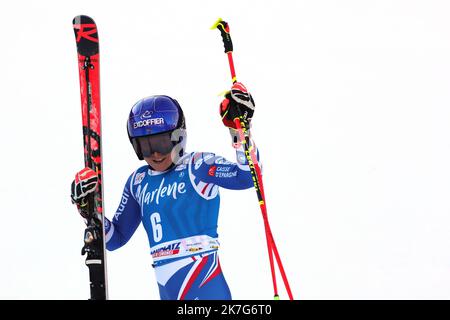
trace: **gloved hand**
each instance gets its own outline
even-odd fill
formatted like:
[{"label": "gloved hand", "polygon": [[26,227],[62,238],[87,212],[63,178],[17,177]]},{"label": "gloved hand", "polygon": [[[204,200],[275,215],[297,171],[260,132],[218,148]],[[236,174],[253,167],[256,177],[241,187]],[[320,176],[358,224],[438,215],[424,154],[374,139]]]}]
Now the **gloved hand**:
[{"label": "gloved hand", "polygon": [[97,187],[98,183],[98,177],[96,172],[90,168],[86,167],[77,173],[74,180],[71,185],[71,195],[72,203],[76,204],[80,215],[84,218],[88,218],[89,214],[87,210],[87,199],[89,195],[94,193]]},{"label": "gloved hand", "polygon": [[239,118],[239,115],[242,115],[247,130],[250,129],[250,122],[254,113],[255,105],[254,101],[251,95],[243,84],[239,82],[233,84],[230,92],[225,95],[225,99],[221,102],[220,107],[220,112],[222,119],[222,121],[226,127],[233,129],[238,129],[234,121],[235,118]]}]

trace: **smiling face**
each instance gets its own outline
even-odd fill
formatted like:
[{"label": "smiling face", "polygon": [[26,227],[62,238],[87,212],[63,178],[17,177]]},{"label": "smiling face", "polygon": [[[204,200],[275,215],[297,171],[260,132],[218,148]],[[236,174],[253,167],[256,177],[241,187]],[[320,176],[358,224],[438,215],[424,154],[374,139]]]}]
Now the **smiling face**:
[{"label": "smiling face", "polygon": [[156,171],[164,171],[168,169],[172,164],[172,159],[170,151],[168,154],[164,155],[160,153],[156,152],[150,155],[152,156],[146,157],[144,155],[144,159],[150,166],[152,168]]},{"label": "smiling face", "polygon": [[173,163],[171,155],[171,152],[174,146],[174,144],[171,138],[171,132],[168,132],[160,134],[136,138],[145,161],[156,171],[164,171],[168,169]]}]

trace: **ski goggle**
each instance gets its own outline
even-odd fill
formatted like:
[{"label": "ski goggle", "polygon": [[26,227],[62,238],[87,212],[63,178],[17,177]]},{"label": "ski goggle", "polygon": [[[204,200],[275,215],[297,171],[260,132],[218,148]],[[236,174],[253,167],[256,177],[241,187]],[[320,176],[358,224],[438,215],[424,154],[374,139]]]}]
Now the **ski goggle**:
[{"label": "ski goggle", "polygon": [[172,132],[168,132],[164,133],[136,138],[133,139],[133,145],[136,149],[137,146],[144,157],[149,157],[156,152],[165,155],[171,152],[176,143],[173,141],[171,139]]}]

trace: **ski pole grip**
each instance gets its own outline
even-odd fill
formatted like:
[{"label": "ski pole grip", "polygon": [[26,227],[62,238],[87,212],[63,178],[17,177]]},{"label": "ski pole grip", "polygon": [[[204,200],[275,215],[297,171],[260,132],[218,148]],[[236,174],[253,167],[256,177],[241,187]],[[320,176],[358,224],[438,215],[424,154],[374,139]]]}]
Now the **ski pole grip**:
[{"label": "ski pole grip", "polygon": [[224,45],[225,53],[232,52],[233,50],[233,46],[230,34],[228,23],[219,18],[216,22],[211,28],[212,29],[213,29],[217,28],[221,33]]}]

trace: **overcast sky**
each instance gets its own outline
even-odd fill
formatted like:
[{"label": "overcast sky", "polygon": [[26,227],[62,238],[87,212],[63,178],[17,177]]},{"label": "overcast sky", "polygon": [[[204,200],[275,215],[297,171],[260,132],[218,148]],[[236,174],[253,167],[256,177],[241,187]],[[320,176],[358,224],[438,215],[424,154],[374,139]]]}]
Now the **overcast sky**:
[{"label": "overcast sky", "polygon": [[[256,103],[252,132],[261,152],[269,218],[296,299],[450,299],[450,3],[446,1],[143,1],[40,1],[6,1],[0,4],[1,61],[0,94],[2,184],[0,190],[2,231],[0,235],[0,299],[85,299],[89,298],[88,270],[80,253],[83,242],[84,223],[70,201],[69,192],[74,173],[83,167],[81,116],[76,49],[71,19],[81,13],[95,18],[100,36],[105,208],[108,218],[114,215],[126,179],[140,164],[127,138],[125,123],[130,109],[137,100],[153,94],[167,94],[177,99],[185,110],[188,132],[188,151],[210,151],[234,160],[230,139],[218,116],[219,93],[230,87],[228,66],[219,32],[208,30],[219,16],[231,24],[237,77],[251,90]],[[222,190],[219,221],[220,255],[223,271],[235,299],[272,299],[272,285],[260,210],[254,190],[239,191]],[[141,226],[126,246],[107,255],[110,299],[159,299],[145,232]],[[279,283],[281,298],[288,298]]]}]

